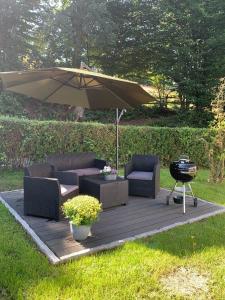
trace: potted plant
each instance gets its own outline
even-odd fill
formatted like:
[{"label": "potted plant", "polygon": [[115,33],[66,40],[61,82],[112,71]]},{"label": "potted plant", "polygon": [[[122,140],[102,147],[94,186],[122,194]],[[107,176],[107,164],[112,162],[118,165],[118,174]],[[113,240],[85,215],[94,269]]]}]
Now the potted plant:
[{"label": "potted plant", "polygon": [[117,170],[112,168],[109,166],[105,166],[103,170],[100,172],[104,175],[104,179],[107,180],[116,180],[117,176]]},{"label": "potted plant", "polygon": [[91,227],[92,224],[97,221],[99,214],[101,211],[101,205],[97,199],[91,196],[85,195],[79,195],[70,200],[66,201],[63,205],[62,210],[65,215],[70,221],[70,226],[73,236],[74,240],[85,240],[90,233]]}]

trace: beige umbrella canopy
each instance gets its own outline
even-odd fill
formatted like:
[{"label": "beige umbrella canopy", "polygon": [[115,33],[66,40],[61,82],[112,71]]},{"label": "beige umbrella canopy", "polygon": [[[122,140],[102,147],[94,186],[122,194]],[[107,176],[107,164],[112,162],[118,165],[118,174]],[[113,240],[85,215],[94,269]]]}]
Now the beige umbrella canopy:
[{"label": "beige umbrella canopy", "polygon": [[[120,119],[123,113],[125,108],[133,108],[141,105],[146,104],[155,99],[141,87],[138,83],[109,76],[84,70],[71,68],[50,68],[46,69],[43,69],[31,71],[0,72],[0,90],[15,92],[21,94],[47,102],[61,104],[65,104],[73,106],[79,106],[92,109],[109,109],[116,108],[116,164],[118,170],[118,163],[119,135],[118,128]],[[119,109],[122,109],[121,113],[119,115]]]},{"label": "beige umbrella canopy", "polygon": [[147,103],[155,99],[151,95],[146,92],[140,85],[134,82],[84,70],[69,68],[49,68],[47,69],[43,69],[31,71],[23,71],[1,72],[0,75],[1,86],[2,90],[15,92],[21,94],[47,102],[54,103],[71,105],[72,106],[79,106],[92,109],[132,108]]}]

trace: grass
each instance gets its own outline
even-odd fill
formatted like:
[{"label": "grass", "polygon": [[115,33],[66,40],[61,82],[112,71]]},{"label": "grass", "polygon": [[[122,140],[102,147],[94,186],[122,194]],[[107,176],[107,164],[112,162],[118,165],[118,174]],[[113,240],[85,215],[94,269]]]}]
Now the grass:
[{"label": "grass", "polygon": [[0,170],[0,191],[12,190],[22,188],[23,182],[23,171],[21,170],[16,170],[18,171],[12,170]]},{"label": "grass", "polygon": [[[194,224],[186,225],[152,237],[128,243],[117,249],[103,252],[58,266],[49,265],[47,260],[36,248],[29,238],[4,207],[0,204],[0,299],[51,299],[72,299],[77,300],[88,299],[116,299],[120,300],[135,299],[188,299],[177,293],[171,295],[165,290],[160,282],[161,276],[165,276],[182,266],[192,269],[209,276],[209,289],[208,294],[194,295],[189,299],[225,299],[225,215],[216,216]],[[212,185],[207,182],[208,171],[202,169],[199,173],[194,189],[198,196],[225,205],[225,185]],[[5,171],[1,174],[0,181],[1,190],[22,187],[22,171],[15,172]],[[161,172],[161,185],[170,188],[173,182],[168,175],[168,171],[164,169]]]}]

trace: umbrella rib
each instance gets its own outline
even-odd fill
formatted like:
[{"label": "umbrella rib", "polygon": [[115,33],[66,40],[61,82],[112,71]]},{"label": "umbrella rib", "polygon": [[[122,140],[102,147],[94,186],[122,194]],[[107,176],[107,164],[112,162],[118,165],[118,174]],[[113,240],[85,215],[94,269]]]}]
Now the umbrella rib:
[{"label": "umbrella rib", "polygon": [[95,80],[97,80],[93,78],[88,82],[87,82],[86,86],[88,87],[89,84]]},{"label": "umbrella rib", "polygon": [[46,97],[42,100],[44,101],[47,101],[48,99],[49,98],[54,94],[65,85],[76,76],[75,75],[74,73],[65,83],[61,83],[61,85],[59,86],[52,92]]},{"label": "umbrella rib", "polygon": [[117,98],[119,98],[121,102],[123,102],[125,104],[125,108],[127,108],[128,105],[130,109],[131,108],[133,107],[125,101],[118,95],[115,93],[109,88],[105,85],[104,84],[104,88],[110,92],[111,94]]},{"label": "umbrella rib", "polygon": [[58,82],[70,87],[79,89],[83,89],[83,88],[85,89],[102,87],[104,85],[100,84],[97,84],[92,86],[88,86],[88,85],[90,82],[94,81],[94,79],[89,82],[88,83],[87,85],[85,82],[83,87],[82,85],[80,88],[70,83],[66,82],[64,82],[55,78],[51,77],[51,79]]},{"label": "umbrella rib", "polygon": [[[58,82],[63,84],[69,87],[75,88],[79,88],[78,87],[72,84],[67,81],[62,81],[53,77],[49,78],[51,79]],[[76,75],[73,76],[76,77]],[[70,78],[69,81],[71,80]]]}]

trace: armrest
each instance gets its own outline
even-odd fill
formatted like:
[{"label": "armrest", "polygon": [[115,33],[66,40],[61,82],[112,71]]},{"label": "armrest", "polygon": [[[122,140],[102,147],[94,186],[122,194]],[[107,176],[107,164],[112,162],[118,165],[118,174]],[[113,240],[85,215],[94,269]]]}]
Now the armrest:
[{"label": "armrest", "polygon": [[61,196],[60,185],[58,179],[54,178],[31,177],[25,176],[24,179],[24,211],[25,215],[28,214],[35,215],[43,217],[52,218],[58,220],[59,218],[59,210],[61,202]]},{"label": "armrest", "polygon": [[54,191],[58,196],[60,193],[60,187],[59,182],[57,178],[36,177],[34,177],[24,176],[24,189],[28,188],[27,189],[28,191],[32,190],[32,191],[36,190],[40,192],[39,193],[46,189],[46,190],[50,190]]},{"label": "armrest", "polygon": [[132,162],[130,162],[126,164],[124,168],[124,175],[126,179],[128,175],[133,171],[133,167]]},{"label": "armrest", "polygon": [[107,164],[108,163],[104,160],[98,159],[94,159],[94,167],[98,168],[99,169],[103,169]]},{"label": "armrest", "polygon": [[59,171],[55,171],[53,174],[53,176],[59,180],[60,184],[71,185],[78,185],[78,175],[76,173],[72,172]]}]

